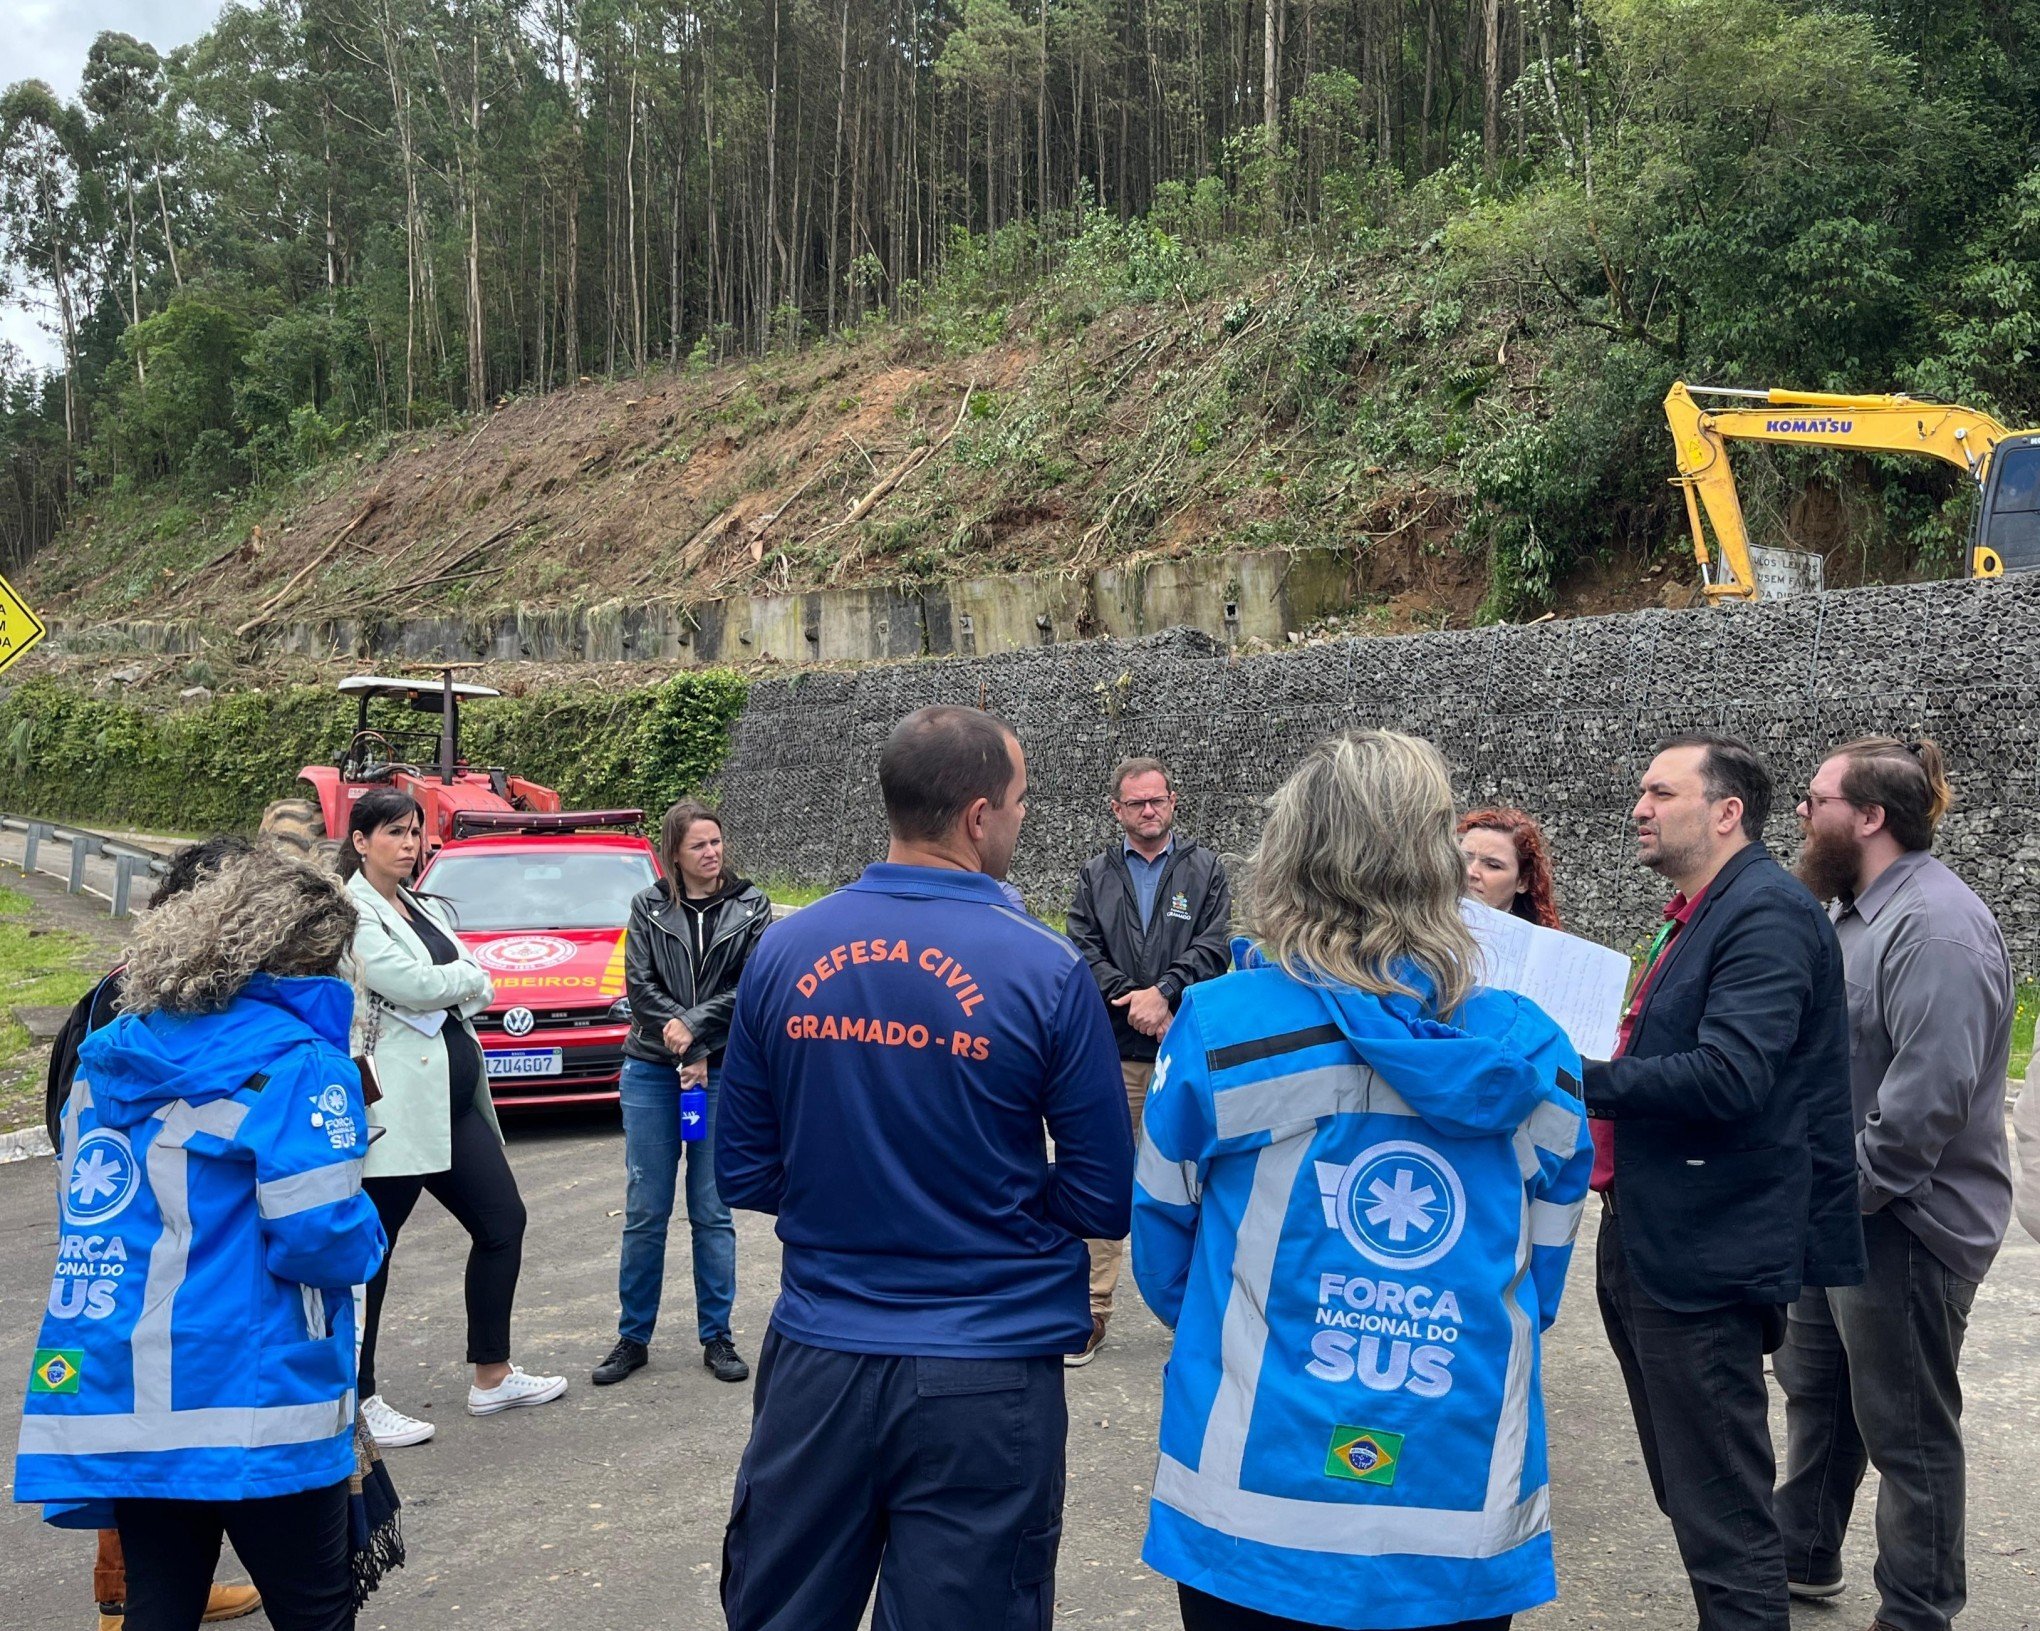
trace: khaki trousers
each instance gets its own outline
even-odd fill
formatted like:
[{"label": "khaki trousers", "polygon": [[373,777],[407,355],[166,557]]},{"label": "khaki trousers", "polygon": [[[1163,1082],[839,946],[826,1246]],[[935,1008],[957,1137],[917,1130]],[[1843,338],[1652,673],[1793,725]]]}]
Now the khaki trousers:
[{"label": "khaki trousers", "polygon": [[[1108,1322],[1125,1246],[1122,1240],[1094,1240],[1088,1242],[1090,1258],[1090,1306],[1094,1320]],[[1155,1061],[1122,1060],[1122,1069],[1135,1143],[1140,1140],[1144,1102],[1155,1068]]]}]

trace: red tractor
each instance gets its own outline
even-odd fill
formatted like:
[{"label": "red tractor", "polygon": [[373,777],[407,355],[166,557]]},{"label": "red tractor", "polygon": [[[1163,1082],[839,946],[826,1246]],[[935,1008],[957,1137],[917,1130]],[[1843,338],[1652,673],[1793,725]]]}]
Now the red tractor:
[{"label": "red tractor", "polygon": [[[597,816],[636,815],[635,811],[562,813],[558,792],[497,768],[472,766],[461,756],[458,711],[461,703],[501,696],[494,688],[454,680],[462,664],[439,667],[437,682],[363,675],[342,679],[338,691],[359,701],[356,726],[346,748],[334,764],[305,766],[299,778],[310,784],[327,838],[343,838],[354,801],[376,786],[398,786],[417,800],[424,811],[423,836],[426,857],[453,838],[496,829],[543,830],[557,817],[563,831],[587,825]],[[415,724],[395,711],[438,716],[434,725]],[[379,706],[371,726],[371,704]]]}]

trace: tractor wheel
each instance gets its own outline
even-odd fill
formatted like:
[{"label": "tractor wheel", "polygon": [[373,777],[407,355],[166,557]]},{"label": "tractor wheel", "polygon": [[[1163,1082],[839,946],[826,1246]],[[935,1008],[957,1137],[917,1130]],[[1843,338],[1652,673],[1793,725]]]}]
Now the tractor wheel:
[{"label": "tractor wheel", "polygon": [[320,806],[309,798],[291,797],[276,800],[266,806],[257,833],[308,857],[326,858],[338,847],[329,840]]}]

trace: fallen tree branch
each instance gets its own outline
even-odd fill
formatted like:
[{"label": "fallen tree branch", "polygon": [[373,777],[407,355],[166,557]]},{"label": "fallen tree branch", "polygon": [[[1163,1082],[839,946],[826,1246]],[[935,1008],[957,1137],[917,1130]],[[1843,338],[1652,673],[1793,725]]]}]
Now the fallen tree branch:
[{"label": "fallen tree branch", "polygon": [[956,419],[944,433],[934,441],[912,452],[857,501],[838,525],[853,525],[863,519],[910,474],[953,438],[966,419],[974,391],[974,382],[967,387]]},{"label": "fallen tree branch", "polygon": [[240,638],[267,621],[307,576],[330,560],[348,536],[385,502],[385,496],[379,492],[370,498],[361,511],[329,541],[325,547],[288,580],[282,589],[251,618],[235,629],[234,638]]}]

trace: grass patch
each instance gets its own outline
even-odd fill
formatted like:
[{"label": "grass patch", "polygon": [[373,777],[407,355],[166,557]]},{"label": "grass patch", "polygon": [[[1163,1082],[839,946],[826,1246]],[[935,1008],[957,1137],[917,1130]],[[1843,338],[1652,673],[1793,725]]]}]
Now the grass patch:
[{"label": "grass patch", "polygon": [[70,1005],[85,993],[104,972],[102,954],[88,939],[61,931],[36,929],[31,920],[32,899],[20,892],[0,887],[0,1132],[40,1123],[43,1111],[41,1093],[47,1052],[13,1016],[17,1007]]},{"label": "grass patch", "polygon": [[2040,1014],[2040,982],[2024,982],[2017,987],[2008,1076],[2014,1080],[2024,1080],[2034,1051],[2036,1014]]},{"label": "grass patch", "polygon": [[833,892],[839,886],[809,881],[801,881],[782,876],[773,876],[757,880],[758,885],[775,905],[797,908],[813,904]]}]

